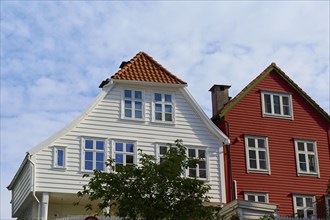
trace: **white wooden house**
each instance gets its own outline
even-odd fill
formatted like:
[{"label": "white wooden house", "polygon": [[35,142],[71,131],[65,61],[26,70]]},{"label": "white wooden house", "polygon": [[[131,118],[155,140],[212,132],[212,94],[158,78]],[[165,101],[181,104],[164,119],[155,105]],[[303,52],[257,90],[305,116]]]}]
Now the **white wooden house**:
[{"label": "white wooden house", "polygon": [[26,156],[8,188],[12,193],[12,216],[21,219],[54,219],[69,216],[86,214],[83,200],[79,206],[72,205],[79,200],[76,195],[89,180],[81,176],[86,173],[91,173],[93,169],[105,170],[105,160],[110,156],[116,159],[116,162],[126,164],[138,162],[137,148],[148,154],[154,155],[160,160],[164,147],[168,143],[173,143],[177,139],[182,139],[192,155],[204,155],[205,167],[201,166],[187,171],[187,176],[195,176],[206,181],[211,187],[209,194],[212,198],[211,202],[221,204],[226,202],[224,174],[224,165],[223,144],[228,144],[228,139],[208,118],[188,91],[186,83],[172,74],[144,52],[140,52],[130,61],[122,63],[118,72],[101,83],[100,87],[102,90],[92,103],[79,117],[66,127],[29,151]]}]

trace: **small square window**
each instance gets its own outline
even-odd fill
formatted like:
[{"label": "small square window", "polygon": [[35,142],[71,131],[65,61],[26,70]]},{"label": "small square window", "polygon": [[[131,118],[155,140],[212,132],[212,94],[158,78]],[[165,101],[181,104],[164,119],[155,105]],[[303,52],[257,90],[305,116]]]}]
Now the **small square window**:
[{"label": "small square window", "polygon": [[126,141],[114,141],[114,145],[113,156],[115,159],[116,166],[117,165],[121,165],[125,166],[127,165],[131,165],[135,163],[136,153],[136,149],[135,151],[136,145],[134,143]]},{"label": "small square window", "polygon": [[64,169],[66,166],[66,147],[62,147],[56,146],[53,149],[53,167],[56,168]]}]

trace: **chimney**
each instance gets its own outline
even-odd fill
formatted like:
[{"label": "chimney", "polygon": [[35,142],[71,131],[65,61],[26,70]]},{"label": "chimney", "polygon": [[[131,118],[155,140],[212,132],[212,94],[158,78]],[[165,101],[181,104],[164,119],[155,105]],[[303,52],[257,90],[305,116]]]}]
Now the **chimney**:
[{"label": "chimney", "polygon": [[214,85],[208,90],[211,92],[212,102],[212,116],[216,116],[214,115],[217,114],[220,109],[221,109],[230,101],[231,97],[229,97],[229,88],[232,86],[226,85]]}]

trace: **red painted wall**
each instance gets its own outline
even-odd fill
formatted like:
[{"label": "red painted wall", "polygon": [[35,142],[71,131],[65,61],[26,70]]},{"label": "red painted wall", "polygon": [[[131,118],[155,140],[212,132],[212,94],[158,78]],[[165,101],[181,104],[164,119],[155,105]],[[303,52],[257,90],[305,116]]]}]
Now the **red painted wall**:
[{"label": "red painted wall", "polygon": [[[269,203],[278,204],[279,212],[281,216],[289,216],[294,215],[292,193],[307,194],[313,194],[318,197],[325,194],[328,181],[330,178],[330,157],[329,134],[329,123],[314,109],[288,84],[276,73],[272,72],[267,76],[225,115],[224,119],[228,121],[230,125],[231,155],[233,180],[237,180],[238,199],[244,199],[244,191],[269,192]],[[244,135],[246,134],[253,135],[268,136],[268,141],[271,175],[265,174],[247,173],[246,165]],[[311,140],[315,140],[317,145],[320,178],[313,176],[297,176],[296,161],[295,155],[294,138]],[[265,90],[291,93],[294,119],[271,118],[262,116],[261,101],[261,90]],[[224,122],[219,121],[217,126],[221,129],[224,129]],[[226,170],[228,170],[228,160],[226,160]],[[323,214],[318,211],[318,218]],[[228,181],[228,171],[226,175]]]}]

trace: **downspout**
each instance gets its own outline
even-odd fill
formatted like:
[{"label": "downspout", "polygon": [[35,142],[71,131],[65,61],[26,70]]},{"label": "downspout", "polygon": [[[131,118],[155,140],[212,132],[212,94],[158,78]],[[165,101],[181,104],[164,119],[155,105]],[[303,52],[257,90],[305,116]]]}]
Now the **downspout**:
[{"label": "downspout", "polygon": [[30,159],[32,155],[31,156],[28,152],[28,157],[27,157],[29,162],[30,162],[33,167],[33,171],[32,169],[33,175],[33,179],[32,177],[33,183],[33,196],[37,202],[38,204],[38,213],[37,220],[40,220],[40,202],[35,193],[35,173],[36,169],[35,167],[35,163]]},{"label": "downspout", "polygon": [[[233,189],[234,189],[234,185],[232,175],[232,168],[231,151],[231,145],[229,141],[229,144],[227,146],[228,153],[229,169],[229,179],[230,185],[231,197],[231,201],[235,200],[236,198],[235,193]],[[226,124],[227,134],[227,135],[230,141],[230,127],[229,122],[224,119],[220,119]]]}]

